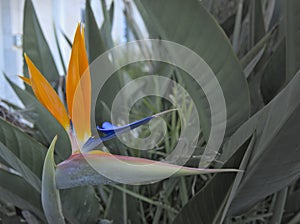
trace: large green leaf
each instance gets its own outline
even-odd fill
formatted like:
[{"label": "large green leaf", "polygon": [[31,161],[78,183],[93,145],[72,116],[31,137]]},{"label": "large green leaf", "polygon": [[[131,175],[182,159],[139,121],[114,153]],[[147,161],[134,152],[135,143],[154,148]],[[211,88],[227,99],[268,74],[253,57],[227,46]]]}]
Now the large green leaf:
[{"label": "large green leaf", "polygon": [[273,201],[274,203],[273,214],[272,218],[270,222],[272,224],[282,223],[283,215],[285,211],[285,207],[287,196],[288,191],[288,187],[286,187],[282,189],[277,193],[276,192],[276,197],[274,201]]},{"label": "large green leaf", "polygon": [[99,218],[100,212],[100,208],[99,199],[96,194],[95,189],[91,186],[87,186],[83,187],[79,187],[60,191],[63,212],[65,217],[69,222],[74,224],[89,223],[96,223]]},{"label": "large green leaf", "polygon": [[[246,55],[245,55],[241,58],[240,62],[244,70],[246,69],[246,68],[254,59],[259,53],[261,51],[265,48],[267,44],[270,40],[274,34],[277,29],[278,28],[275,28],[270,31],[262,38],[248,51]],[[247,78],[247,75],[246,76]]]},{"label": "large green leaf", "polygon": [[50,147],[52,151],[47,153],[48,157],[45,161],[43,176],[43,183],[42,183],[44,194],[42,191],[43,198],[43,202],[44,210],[48,209],[49,214],[46,215],[48,221],[52,219],[55,221],[57,215],[62,212],[67,220],[71,223],[96,223],[99,217],[100,212],[99,201],[93,187],[89,186],[70,189],[59,192],[56,188],[56,184],[53,167],[54,166],[53,157],[54,144],[56,141],[56,137]]},{"label": "large green leaf", "polygon": [[14,169],[30,184],[34,187],[36,191],[40,192],[41,190],[41,181],[25,164],[13,153],[4,145],[0,142],[0,157],[1,157]]},{"label": "large green leaf", "polygon": [[32,138],[27,135],[16,127],[0,118],[0,141],[20,159],[31,171],[39,177],[41,177],[44,158],[46,154],[47,149]]},{"label": "large green leaf", "polygon": [[[140,217],[137,215],[138,207],[138,200],[130,195],[126,194],[126,192],[123,192],[115,188],[114,187],[110,193],[110,195],[108,205],[106,209],[107,215],[106,219],[107,218],[115,223],[140,223],[141,221]],[[123,185],[123,188],[126,189],[130,187],[130,186]]]},{"label": "large green leaf", "polygon": [[[241,67],[224,32],[214,19],[198,1],[194,0],[188,0],[183,4],[181,0],[150,1],[136,0],[135,2],[143,18],[149,33],[149,38],[169,40],[185,46],[191,49],[201,57],[210,67],[215,74],[222,88],[227,106],[227,136],[229,136],[249,117],[250,103],[248,87]],[[185,86],[195,102],[200,115],[201,125],[204,131],[204,134],[207,138],[210,128],[210,111],[208,103],[204,94],[201,88],[194,80],[189,77],[185,76]],[[187,57],[185,62],[189,62],[189,57]]]},{"label": "large green leaf", "polygon": [[298,134],[300,131],[300,91],[299,87],[300,83],[300,73],[299,71],[290,82],[269,104],[256,114],[249,120],[237,131],[236,135],[241,139],[245,138],[251,132],[256,131],[257,138],[254,147],[253,153],[244,177],[229,211],[232,214],[237,214],[242,212],[249,208],[255,203],[267,196],[281,189],[289,184],[298,177],[300,172],[299,151],[300,140]]},{"label": "large green leaf", "polygon": [[[112,3],[110,10],[107,10],[105,1],[101,1],[101,5],[104,18],[103,23],[99,31],[90,2],[90,0],[86,1],[86,29],[87,45],[89,60],[90,64],[106,51],[110,49],[114,46],[111,33],[112,25],[112,18],[113,14],[114,4]],[[120,82],[119,78],[118,73],[112,76],[106,83],[103,87],[99,95],[100,96],[97,101],[95,118],[98,123],[101,119],[98,114],[101,113],[102,108],[101,105],[101,100],[105,101],[107,105],[111,106],[112,103],[115,96],[119,91],[121,87],[120,86]],[[114,60],[111,62],[108,57],[104,59],[108,60],[106,63],[114,63]],[[101,73],[97,73],[97,75],[101,75]]]},{"label": "large green leaf", "polygon": [[[208,223],[212,224],[223,223],[228,208],[243,175],[243,173],[233,174],[235,173],[231,173],[223,174],[221,173],[216,175],[184,206],[175,219],[173,223],[175,224],[186,223],[201,223],[205,224]],[[254,140],[252,136],[251,142],[247,141],[242,144],[239,147],[230,159],[225,163],[224,168],[229,167],[233,167],[241,169],[245,169],[247,163],[250,157]]]},{"label": "large green leaf", "polygon": [[[224,208],[221,213],[220,216],[220,224],[221,222],[222,224],[226,217],[230,206],[236,194],[238,188],[243,178],[244,174],[244,172],[239,172],[241,173],[237,173],[236,177],[229,192],[228,193],[228,197],[224,206]],[[248,147],[247,148],[244,153],[244,155],[240,163],[239,168],[240,170],[245,171],[246,168],[249,162],[250,158],[252,154],[253,148],[255,141],[255,137],[256,139],[255,133],[250,137],[248,142],[245,143],[239,147],[239,150],[243,150],[240,148],[246,147]],[[235,153],[233,156],[234,156],[237,154]],[[250,142],[249,143],[249,144],[246,143]]]},{"label": "large green leaf", "polygon": [[[59,74],[50,50],[43,33],[39,23],[31,0],[25,0],[24,10],[23,33],[23,49],[24,53],[26,53],[39,69],[42,73],[52,85],[58,80]],[[27,70],[27,66],[24,60],[24,66],[23,70],[24,74],[28,75]]]},{"label": "large green leaf", "polygon": [[103,12],[104,19],[103,23],[100,29],[100,33],[102,37],[103,42],[107,49],[109,49],[113,47],[114,45],[111,34],[113,22],[114,10],[114,5],[112,2],[111,7],[108,11],[107,9],[107,5],[105,0],[101,0],[102,14]]},{"label": "large green leaf", "polygon": [[40,198],[40,194],[32,187],[21,177],[17,175],[10,173],[0,169],[0,194],[1,200],[5,201],[12,204],[17,207],[21,209],[30,211],[42,220],[44,221],[45,219]]},{"label": "large green leaf", "polygon": [[89,58],[89,62],[91,63],[107,49],[104,46],[96,20],[90,4],[90,0],[86,0],[86,27],[85,32],[86,30],[87,44],[88,54]]},{"label": "large green leaf", "polygon": [[248,78],[253,70],[254,70],[256,66],[259,62],[263,55],[265,50],[265,48],[264,48],[259,51],[259,52],[253,59],[244,69],[245,77]]},{"label": "large green leaf", "polygon": [[250,3],[251,5],[250,10],[251,8],[250,23],[250,38],[252,46],[254,46],[265,34],[265,27],[263,14],[262,5],[262,1],[260,0],[254,0]]},{"label": "large green leaf", "polygon": [[292,191],[288,194],[285,206],[285,213],[288,214],[292,214],[294,215],[293,219],[292,217],[288,223],[289,224],[295,224],[299,222],[300,218],[300,206],[299,202],[300,198],[300,189],[295,189],[295,191]]},{"label": "large green leaf", "polygon": [[233,33],[232,42],[233,48],[235,52],[238,52],[239,44],[240,40],[241,28],[242,18],[243,4],[243,0],[240,0],[238,4],[236,17],[235,20],[234,29]]},{"label": "large green leaf", "polygon": [[41,136],[35,136],[37,140],[44,144],[44,145],[49,146],[53,138],[57,135],[58,139],[55,152],[58,157],[57,162],[59,162],[65,159],[70,155],[71,151],[71,146],[68,135],[64,129],[57,121],[49,112],[33,95],[28,93],[28,92],[23,90],[7,78],[7,80],[10,84],[13,89],[22,102],[31,112],[27,114],[32,120],[36,128],[39,132]]},{"label": "large green leaf", "polygon": [[43,168],[42,181],[42,191],[41,193],[42,203],[44,210],[48,223],[52,224],[63,224],[65,223],[63,213],[62,215],[62,210],[59,191],[56,187],[55,176],[55,171],[54,152],[55,144],[57,139],[57,135],[53,140],[48,150],[45,160]]},{"label": "large green leaf", "polygon": [[284,3],[283,2],[285,9],[285,18],[286,40],[286,81],[290,81],[292,78],[300,68],[300,24],[299,20],[300,10],[300,1],[296,0],[286,0],[288,1],[283,1]]},{"label": "large green leaf", "polygon": [[285,64],[286,50],[285,43],[285,39],[282,39],[278,45],[274,50],[274,52],[270,57],[270,59],[263,73],[261,81],[260,88],[263,98],[266,103],[270,102],[276,95],[282,87],[284,85],[285,79]]},{"label": "large green leaf", "polygon": [[112,220],[117,223],[125,223],[128,221],[127,214],[127,207],[128,209],[127,202],[127,198],[125,193],[123,192],[121,192],[116,189],[112,189],[112,190],[110,193],[110,195],[107,210],[106,208],[107,214],[107,218]]}]

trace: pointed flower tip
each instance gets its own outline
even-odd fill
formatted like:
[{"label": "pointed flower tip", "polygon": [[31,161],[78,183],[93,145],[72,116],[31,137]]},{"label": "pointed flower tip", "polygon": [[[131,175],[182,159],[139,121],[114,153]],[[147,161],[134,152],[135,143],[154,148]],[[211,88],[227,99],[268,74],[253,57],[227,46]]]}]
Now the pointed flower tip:
[{"label": "pointed flower tip", "polygon": [[29,78],[22,76],[18,75],[18,77],[24,81],[27,85],[31,86],[31,82]]},{"label": "pointed flower tip", "polygon": [[24,53],[24,57],[27,65],[28,67],[29,73],[29,77],[33,76],[32,75],[32,72],[30,71],[37,70],[38,70],[35,66],[31,59],[28,57],[26,53]]},{"label": "pointed flower tip", "polygon": [[24,57],[27,65],[30,63],[32,63],[31,59],[30,59],[26,53],[24,53]]},{"label": "pointed flower tip", "polygon": [[83,31],[81,23],[78,23],[73,43],[71,54],[66,81],[66,94],[68,109],[71,119],[73,123],[77,138],[80,146],[91,137],[90,117],[91,99],[91,82],[90,77],[88,60],[86,52]]}]

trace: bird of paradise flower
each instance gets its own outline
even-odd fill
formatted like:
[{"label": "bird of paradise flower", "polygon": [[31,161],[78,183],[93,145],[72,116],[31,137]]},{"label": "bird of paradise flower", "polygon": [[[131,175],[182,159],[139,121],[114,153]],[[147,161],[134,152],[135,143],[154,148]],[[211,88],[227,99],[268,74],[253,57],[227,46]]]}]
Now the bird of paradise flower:
[{"label": "bird of paradise flower", "polygon": [[[21,77],[27,84],[31,86],[36,97],[48,110],[64,128],[69,136],[72,148],[72,154],[69,158],[57,165],[56,170],[56,182],[57,188],[61,189],[85,185],[107,184],[121,182],[126,178],[126,183],[133,184],[157,181],[166,177],[166,174],[173,174],[178,176],[191,175],[220,172],[235,172],[235,169],[205,169],[184,167],[157,161],[140,158],[117,155],[113,155],[107,152],[99,150],[90,150],[104,141],[115,137],[117,133],[122,133],[137,127],[164,113],[154,115],[121,127],[117,127],[109,123],[105,123],[99,130],[106,135],[102,138],[93,138],[91,131],[90,115],[91,105],[91,83],[88,60],[85,47],[84,32],[79,23],[76,31],[72,47],[71,55],[66,78],[66,92],[67,110],[55,91],[25,53],[25,59],[28,66],[29,74],[29,78]],[[91,166],[100,170],[102,169],[112,173],[117,173],[120,178],[112,179],[97,172]],[[123,163],[116,163],[116,159],[121,162]]]}]

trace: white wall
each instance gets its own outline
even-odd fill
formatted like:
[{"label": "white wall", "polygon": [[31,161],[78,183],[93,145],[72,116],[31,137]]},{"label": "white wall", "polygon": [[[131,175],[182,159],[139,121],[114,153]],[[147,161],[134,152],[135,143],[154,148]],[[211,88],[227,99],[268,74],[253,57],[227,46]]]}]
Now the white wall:
[{"label": "white wall", "polygon": [[[14,35],[18,34],[22,34],[23,26],[23,14],[24,0],[0,0],[0,78],[0,99],[4,99],[21,106],[21,103],[4,79],[2,72],[4,71],[9,78],[20,86],[23,86],[22,81],[16,76],[22,74],[23,61],[22,56],[22,49],[14,47]],[[81,8],[84,8],[84,4],[85,0],[32,0],[36,12],[42,29],[58,67],[60,74],[64,74],[62,68],[56,45],[53,27],[53,21],[62,30],[66,33],[69,38],[72,39],[77,23],[81,21]],[[62,36],[60,36],[60,42],[63,47],[63,52],[66,63],[69,59],[69,54],[70,50]]]},{"label": "white wall", "polygon": [[[22,105],[4,79],[2,73],[3,70],[10,79],[22,87],[24,85],[17,76],[18,75],[22,74],[23,61],[22,54],[22,49],[14,46],[13,36],[18,34],[21,35],[23,28],[23,14],[24,0],[0,0],[0,98],[7,100],[18,105]],[[56,26],[59,39],[60,49],[61,47],[65,65],[67,66],[70,54],[70,48],[60,31],[63,31],[69,38],[72,41],[78,22],[82,22],[82,11],[85,7],[85,0],[32,0],[36,12],[41,26],[52,53],[60,74],[63,74],[63,71],[56,44],[53,27],[53,22]],[[124,22],[122,15],[123,0],[115,0],[115,15],[116,15],[113,28],[113,39],[118,42],[123,42]],[[100,26],[103,21],[102,11],[101,9],[100,0],[91,0],[92,7],[96,16],[97,23]],[[107,0],[109,6],[112,0]]]},{"label": "white wall", "polygon": [[0,37],[0,61],[1,59],[0,68],[0,97],[20,105],[20,102],[8,84],[5,80],[3,76],[3,71],[8,76],[14,81],[21,83],[17,78],[17,74],[21,74],[21,68],[22,64],[21,63],[20,56],[22,52],[21,49],[14,47],[13,34],[18,33],[18,29],[19,21],[13,19],[13,15],[18,11],[18,7],[13,7],[17,0],[5,1],[7,0],[0,0],[0,30],[1,28]]}]

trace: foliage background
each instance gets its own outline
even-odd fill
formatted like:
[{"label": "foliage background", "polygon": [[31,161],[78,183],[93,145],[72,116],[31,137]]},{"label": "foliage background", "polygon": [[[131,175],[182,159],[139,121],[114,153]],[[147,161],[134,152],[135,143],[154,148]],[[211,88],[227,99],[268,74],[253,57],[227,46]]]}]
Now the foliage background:
[{"label": "foliage background", "polygon": [[[115,223],[290,223],[300,223],[299,190],[299,102],[299,51],[300,41],[298,37],[300,4],[297,0],[272,0],[204,1],[189,0],[184,3],[180,0],[150,1],[135,0],[127,3],[124,13],[126,20],[127,40],[144,38],[132,12],[134,3],[142,18],[150,37],[171,40],[189,47],[204,58],[215,72],[223,89],[228,109],[228,126],[223,146],[217,159],[213,162],[212,167],[231,167],[243,169],[245,173],[231,174],[202,175],[193,177],[170,178],[158,183],[142,186],[113,185],[109,186],[88,186],[61,191],[63,213],[68,223],[109,223],[111,219]],[[33,223],[46,222],[40,197],[42,168],[47,149],[54,136],[58,133],[59,137],[55,150],[55,161],[60,162],[70,154],[70,146],[66,135],[58,123],[38,102],[32,95],[30,89],[23,90],[11,82],[9,82],[26,107],[25,111],[8,102],[2,101],[0,125],[0,179],[0,216],[3,223],[22,222]],[[200,120],[207,125],[203,129],[198,147],[188,164],[197,167],[209,130],[209,114],[203,106],[206,102],[200,87],[193,85],[193,81],[185,74],[172,66],[156,63],[150,65],[151,70],[144,69],[149,65],[144,63],[127,66],[112,77],[102,91],[98,103],[96,121],[100,123],[109,118],[109,110],[113,97],[120,87],[140,74],[144,75],[165,73],[191,91],[192,97],[198,101],[198,109],[202,111]],[[52,56],[39,24],[31,0],[26,0],[24,10],[23,51],[27,53],[59,93],[64,91],[64,78],[59,76]],[[90,62],[106,50],[114,46],[111,36],[111,27],[114,17],[114,5],[106,6],[105,1],[101,1],[104,21],[101,27],[97,27],[96,17],[87,0],[86,5],[85,19],[87,46]],[[161,159],[173,148],[180,130],[177,114],[173,113],[168,119],[168,132],[159,148],[144,156],[154,159]],[[168,103],[149,96],[132,109],[132,121],[168,108]],[[139,152],[128,149],[118,141],[114,140],[105,144],[116,153],[140,156]],[[145,53],[145,48],[131,50],[135,53]],[[21,120],[30,121],[34,126],[29,126]],[[140,134],[145,136],[147,131],[141,130]],[[124,57],[129,56],[131,52],[124,52]],[[179,97],[174,89],[174,97]],[[27,70],[24,66],[25,76]]]}]

